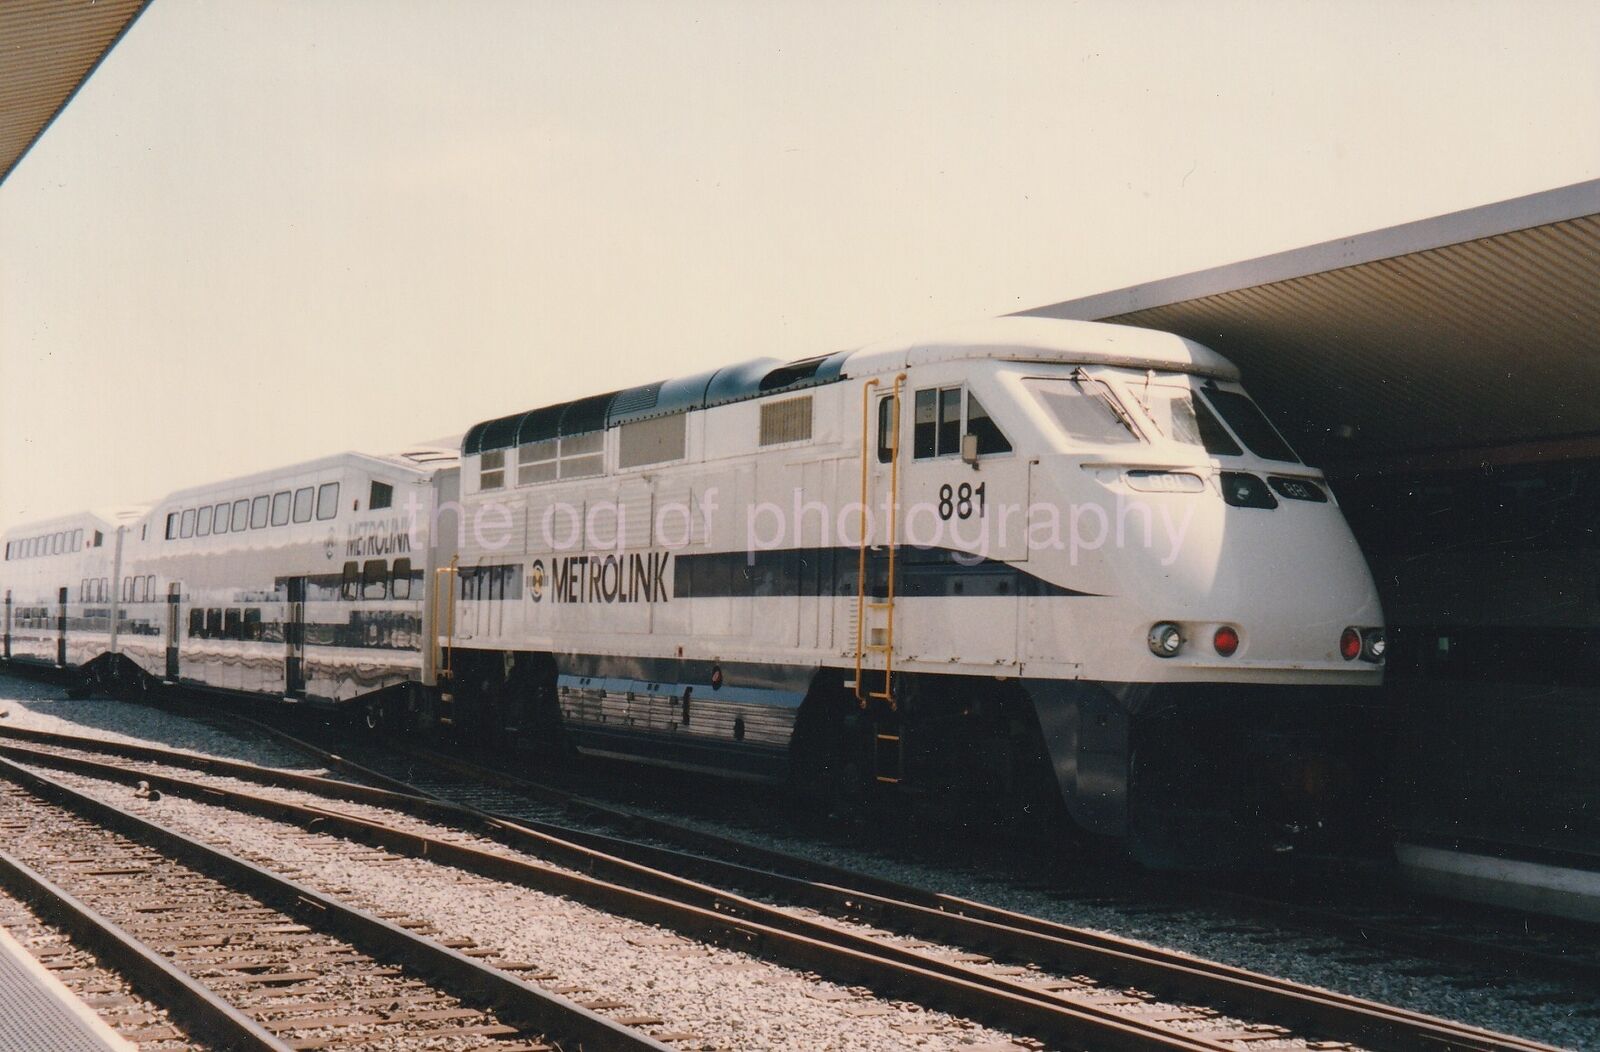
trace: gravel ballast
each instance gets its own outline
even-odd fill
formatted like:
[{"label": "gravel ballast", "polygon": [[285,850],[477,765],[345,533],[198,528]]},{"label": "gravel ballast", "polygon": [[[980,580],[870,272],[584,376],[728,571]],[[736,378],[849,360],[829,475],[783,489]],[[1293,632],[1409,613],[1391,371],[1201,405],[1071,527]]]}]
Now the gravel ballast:
[{"label": "gravel ballast", "polygon": [[[1463,980],[1437,963],[1377,950],[1364,957],[1329,950],[1330,939],[1286,929],[1263,935],[1222,930],[1239,924],[1240,916],[1198,909],[1143,914],[1108,903],[1063,900],[983,875],[895,859],[797,837],[771,834],[672,813],[661,817],[824,862],[1494,1030],[1499,1030],[1570,1048],[1600,1047],[1600,1001],[1573,999],[1570,989],[1533,977],[1507,976],[1491,985]],[[18,725],[181,748],[200,753],[314,771],[304,758],[272,742],[246,740],[161,710],[102,701],[60,700],[60,688],[0,677],[0,705]],[[952,1035],[911,1035],[884,1022],[885,1017],[826,1012],[833,1028],[847,1031],[815,1044],[808,1035],[828,1030],[822,1023],[802,1040],[793,1026],[807,1026],[819,1003],[806,996],[794,1019],[768,1027],[751,1018],[717,1030],[703,1030],[708,1039],[742,1047],[899,1048]],[[480,927],[500,910],[520,909],[506,934],[516,945],[531,946],[544,936],[536,915],[546,903],[520,898],[505,904],[495,895],[535,896],[537,893],[504,888],[481,903],[481,912],[459,902],[440,902],[439,928],[454,931],[475,928],[471,935],[490,946],[507,941]],[[639,949],[624,937],[598,937],[587,951],[554,935],[552,946],[569,955],[559,969],[564,977],[584,960],[597,959],[606,978],[618,960]],[[649,966],[646,978],[618,968],[616,990],[641,996],[629,1002],[639,1008],[667,1003],[657,994],[659,964]],[[768,991],[749,979],[772,966],[731,954],[743,962],[738,969],[722,968],[727,977],[743,976],[737,983],[711,984],[714,989],[738,988],[737,1006],[745,996],[760,1001]],[[427,909],[427,890],[405,887],[406,881],[379,881],[398,900]],[[328,866],[328,880],[366,890],[365,877],[324,859],[306,871]],[[954,1043],[1002,1041],[1005,1035],[965,1030]],[[707,1015],[650,1008],[679,1026]],[[584,909],[545,895],[552,918],[563,909]],[[673,973],[690,991],[702,990],[701,982]],[[619,941],[633,950],[611,953]],[[925,1024],[932,1013],[912,1013]],[[1270,922],[1252,919],[1253,926],[1272,927]]]}]

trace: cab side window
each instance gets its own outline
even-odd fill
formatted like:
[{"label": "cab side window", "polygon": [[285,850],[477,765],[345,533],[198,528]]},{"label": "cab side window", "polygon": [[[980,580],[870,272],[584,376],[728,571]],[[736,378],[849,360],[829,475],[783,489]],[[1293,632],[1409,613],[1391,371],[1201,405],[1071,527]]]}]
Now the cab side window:
[{"label": "cab side window", "polygon": [[973,434],[977,437],[978,453],[982,455],[1011,452],[1013,447],[980,401],[969,391],[959,386],[918,390],[914,395],[913,455],[916,460],[960,455],[963,434]]}]

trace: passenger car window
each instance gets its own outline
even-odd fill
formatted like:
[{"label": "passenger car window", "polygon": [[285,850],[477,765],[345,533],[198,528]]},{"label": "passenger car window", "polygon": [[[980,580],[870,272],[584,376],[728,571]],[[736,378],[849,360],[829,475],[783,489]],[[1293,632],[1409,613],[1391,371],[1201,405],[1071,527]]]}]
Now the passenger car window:
[{"label": "passenger car window", "polygon": [[230,504],[225,502],[215,505],[213,512],[213,533],[220,534],[228,532],[230,524]]},{"label": "passenger car window", "polygon": [[388,569],[386,560],[378,559],[365,561],[362,571],[362,585],[361,594],[363,599],[372,600],[387,599]]},{"label": "passenger car window", "polygon": [[409,599],[411,595],[411,581],[412,567],[410,558],[397,558],[394,563],[393,574],[392,594],[395,599]]},{"label": "passenger car window", "polygon": [[343,566],[341,578],[341,599],[352,602],[357,597],[359,582],[359,567],[356,561],[346,561]]},{"label": "passenger car window", "polygon": [[276,527],[285,525],[289,523],[291,507],[290,502],[291,496],[290,491],[281,491],[273,495],[271,509],[271,525]]},{"label": "passenger car window", "polygon": [[195,509],[185,509],[182,514],[180,528],[180,538],[189,538],[193,536],[195,524]]},{"label": "passenger car window", "polygon": [[243,531],[248,528],[249,511],[250,503],[249,499],[240,499],[233,502],[231,517],[231,529],[236,532]]},{"label": "passenger car window", "polygon": [[295,491],[293,505],[293,521],[298,524],[310,521],[313,513],[314,491],[312,487],[304,487]]},{"label": "passenger car window", "polygon": [[269,497],[264,495],[253,498],[251,505],[250,525],[251,529],[259,529],[267,526],[269,513]]},{"label": "passenger car window", "polygon": [[335,518],[338,508],[339,482],[329,482],[318,486],[316,516],[318,520],[326,520]]},{"label": "passenger car window", "polygon": [[212,521],[212,509],[208,506],[198,508],[195,533],[199,537],[210,536]]}]

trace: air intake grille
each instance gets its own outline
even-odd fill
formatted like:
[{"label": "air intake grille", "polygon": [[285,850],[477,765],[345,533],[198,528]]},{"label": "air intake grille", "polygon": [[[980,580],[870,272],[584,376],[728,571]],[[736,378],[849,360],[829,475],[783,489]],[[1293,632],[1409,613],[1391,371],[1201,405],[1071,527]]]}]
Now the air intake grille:
[{"label": "air intake grille", "polygon": [[809,440],[812,436],[812,399],[810,395],[761,404],[760,431],[759,444],[763,446]]}]

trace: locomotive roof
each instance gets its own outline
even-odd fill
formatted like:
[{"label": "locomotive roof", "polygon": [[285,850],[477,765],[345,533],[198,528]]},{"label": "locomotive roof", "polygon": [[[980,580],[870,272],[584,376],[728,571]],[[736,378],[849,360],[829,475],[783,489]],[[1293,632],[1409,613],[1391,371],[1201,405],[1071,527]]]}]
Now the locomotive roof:
[{"label": "locomotive roof", "polygon": [[1006,317],[955,328],[930,338],[887,341],[857,349],[785,363],[778,358],[761,358],[686,377],[591,396],[475,424],[463,437],[463,456],[616,426],[629,421],[712,407],[757,397],[800,390],[850,378],[942,361],[973,359],[1047,362],[1054,364],[1105,364],[1190,372],[1227,379],[1238,379],[1235,366],[1202,344],[1168,333],[1126,326],[1030,317]]}]

